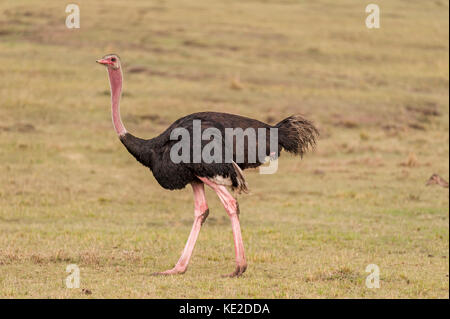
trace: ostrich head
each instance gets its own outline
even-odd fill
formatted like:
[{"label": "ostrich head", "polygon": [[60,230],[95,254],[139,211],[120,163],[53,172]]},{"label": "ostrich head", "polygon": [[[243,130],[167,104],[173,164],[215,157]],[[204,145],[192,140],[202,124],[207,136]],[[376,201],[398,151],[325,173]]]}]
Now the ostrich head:
[{"label": "ostrich head", "polygon": [[115,70],[120,69],[120,57],[115,54],[110,54],[106,55],[102,58],[96,61],[98,63],[104,65],[108,68],[114,69]]}]

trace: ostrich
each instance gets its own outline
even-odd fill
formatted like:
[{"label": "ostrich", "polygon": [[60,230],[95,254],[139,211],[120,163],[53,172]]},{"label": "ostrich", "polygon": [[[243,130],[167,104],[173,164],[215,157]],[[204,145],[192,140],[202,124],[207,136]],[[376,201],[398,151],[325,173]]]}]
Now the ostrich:
[{"label": "ostrich", "polygon": [[[261,165],[261,161],[252,162],[248,160],[248,150],[244,150],[244,161],[236,163],[236,138],[233,142],[233,160],[228,162],[217,162],[207,163],[202,159],[200,163],[176,162],[171,160],[170,154],[172,146],[179,141],[171,139],[171,132],[177,128],[183,128],[192,133],[194,120],[201,120],[201,131],[210,128],[216,128],[223,134],[226,128],[257,129],[277,129],[278,135],[277,153],[267,151],[267,156],[278,156],[282,148],[289,152],[302,156],[309,149],[314,147],[319,133],[312,123],[298,115],[291,116],[272,126],[254,119],[236,115],[216,112],[201,112],[188,115],[177,120],[158,136],[151,139],[141,139],[127,132],[121,120],[119,108],[123,81],[122,69],[119,57],[114,54],[108,54],[96,62],[106,66],[109,78],[111,94],[112,119],[114,128],[124,146],[135,158],[139,162],[150,169],[158,183],[164,188],[169,190],[182,189],[189,183],[192,187],[194,195],[194,222],[186,244],[178,261],[174,267],[166,271],[154,273],[154,275],[172,275],[185,273],[201,228],[209,213],[204,186],[205,184],[216,192],[231,221],[235,249],[236,267],[234,271],[226,276],[237,277],[243,274],[247,267],[239,219],[239,205],[234,196],[229,192],[228,188],[238,193],[247,191],[247,185],[242,170]],[[268,134],[266,141],[268,146],[270,137]],[[190,147],[191,154],[196,152]]]}]

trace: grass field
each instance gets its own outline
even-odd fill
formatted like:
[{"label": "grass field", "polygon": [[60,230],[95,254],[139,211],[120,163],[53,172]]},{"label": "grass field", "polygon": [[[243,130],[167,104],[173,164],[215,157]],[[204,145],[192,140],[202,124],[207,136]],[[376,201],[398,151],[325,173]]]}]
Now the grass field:
[{"label": "grass field", "polygon": [[[432,173],[449,178],[449,8],[448,1],[375,1],[381,8],[381,29],[366,29],[365,2],[353,0],[283,1],[138,1],[77,1],[81,11],[81,29],[66,29],[65,1],[1,1],[0,10],[0,298],[220,298],[449,298],[449,189],[424,185]],[[234,251],[230,221],[214,192],[207,191],[211,213],[200,234],[188,272],[184,276],[154,277],[149,274],[172,267],[181,253],[193,222],[192,189],[173,192],[161,189],[149,171],[134,160],[118,141],[111,124],[109,89],[106,71],[94,61],[111,51],[120,55],[124,66],[125,88],[122,104],[122,118],[129,132],[146,139],[157,135],[178,117],[201,110],[223,111],[256,118],[272,124],[294,113],[303,113],[320,127],[321,135],[316,151],[302,160],[283,153],[276,175],[259,175],[256,170],[245,173],[252,193],[239,197],[244,242],[249,266],[242,278],[228,279],[219,276],[234,269]],[[78,264],[81,276],[81,289],[68,289],[65,285],[67,264]],[[365,285],[367,264],[380,266],[380,289],[368,289]]]}]

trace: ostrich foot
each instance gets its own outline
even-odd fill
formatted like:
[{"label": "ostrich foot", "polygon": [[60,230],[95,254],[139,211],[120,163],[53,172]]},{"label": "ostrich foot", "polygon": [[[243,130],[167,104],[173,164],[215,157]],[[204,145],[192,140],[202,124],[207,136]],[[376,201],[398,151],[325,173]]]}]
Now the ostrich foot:
[{"label": "ostrich foot", "polygon": [[151,274],[154,276],[164,276],[175,275],[180,274],[180,275],[185,273],[186,271],[186,269],[172,268],[172,269],[161,272],[156,272]]},{"label": "ostrich foot", "polygon": [[229,274],[224,275],[221,277],[231,277],[229,278],[236,277],[240,277],[245,271],[247,267],[247,264],[243,264],[241,265],[237,265],[235,271]]}]

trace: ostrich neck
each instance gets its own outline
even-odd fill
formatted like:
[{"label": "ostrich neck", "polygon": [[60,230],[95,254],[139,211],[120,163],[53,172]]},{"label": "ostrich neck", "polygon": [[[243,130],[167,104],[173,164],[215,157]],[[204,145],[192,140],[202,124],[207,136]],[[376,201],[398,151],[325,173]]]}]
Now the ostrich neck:
[{"label": "ostrich neck", "polygon": [[120,101],[123,81],[121,68],[117,69],[108,68],[108,72],[111,89],[112,119],[115,131],[118,135],[120,140],[131,154],[140,162],[144,165],[151,168],[152,166],[151,157],[147,156],[150,148],[154,143],[150,140],[146,140],[138,138],[127,132],[121,120],[120,113]]},{"label": "ostrich neck", "polygon": [[120,101],[122,90],[122,84],[123,80],[121,68],[117,69],[108,68],[108,72],[109,76],[111,91],[112,116],[113,125],[116,132],[119,136],[124,136],[127,132],[122,122],[120,114]]}]

